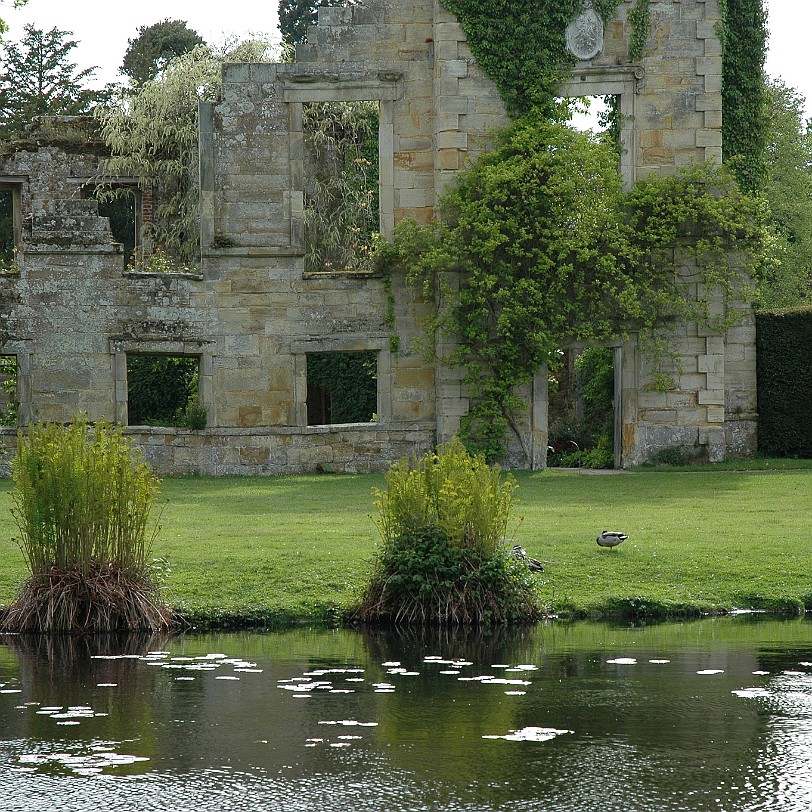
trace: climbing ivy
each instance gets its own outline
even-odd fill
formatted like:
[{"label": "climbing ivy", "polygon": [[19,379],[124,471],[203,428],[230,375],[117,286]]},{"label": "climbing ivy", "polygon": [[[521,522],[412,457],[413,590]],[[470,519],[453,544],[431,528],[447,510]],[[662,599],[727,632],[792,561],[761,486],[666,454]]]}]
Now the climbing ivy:
[{"label": "climbing ivy", "polygon": [[[509,430],[522,442],[515,418],[525,409],[518,388],[530,382],[544,363],[554,369],[560,360],[559,348],[569,339],[597,343],[633,330],[641,335],[663,383],[668,369],[667,325],[691,319],[706,327],[720,330],[731,324],[726,314],[714,315],[710,291],[738,297],[764,254],[763,214],[758,203],[740,192],[734,180],[720,166],[697,165],[672,176],[652,177],[624,194],[613,150],[590,135],[531,114],[514,122],[495,149],[475,162],[440,200],[442,219],[435,225],[400,224],[393,244],[382,251],[380,261],[405,269],[413,283],[441,302],[436,325],[457,339],[457,350],[450,360],[462,368],[472,404],[460,430],[468,445],[494,460],[502,455]],[[696,263],[690,284],[703,286],[709,293],[699,297],[679,275],[680,263]],[[458,291],[446,282],[452,276],[464,281]],[[734,247],[739,261],[731,266],[729,258]]]},{"label": "climbing ivy", "polygon": [[763,72],[767,43],[767,17],[762,0],[719,0],[723,21],[719,29],[723,50],[722,119],[723,150],[726,162],[730,165],[743,187],[751,192],[758,189],[765,176],[764,154],[767,142],[768,119],[764,87]]},{"label": "climbing ivy", "polygon": [[[479,66],[497,84],[508,115],[515,119],[494,150],[480,157],[440,199],[440,222],[426,226],[407,222],[399,225],[393,245],[382,248],[377,258],[384,268],[401,267],[411,281],[440,303],[434,327],[454,337],[457,349],[449,360],[462,368],[471,403],[460,432],[469,446],[492,460],[503,455],[508,430],[524,443],[515,419],[525,406],[519,393],[545,363],[553,370],[560,360],[560,347],[570,340],[598,343],[634,330],[653,361],[653,378],[659,389],[669,386],[669,326],[691,320],[710,330],[729,328],[737,311],[713,304],[731,298],[747,301],[750,280],[764,268],[768,249],[763,204],[744,193],[727,170],[712,164],[690,166],[672,175],[649,178],[624,194],[612,145],[563,126],[555,91],[575,60],[565,49],[565,29],[584,4],[577,0],[441,0],[442,6],[457,16]],[[725,49],[725,107],[739,117],[728,122],[726,147],[745,188],[752,189],[759,174],[763,139],[760,98],[764,35],[762,0],[727,0],[721,34]],[[650,27],[650,0],[636,0],[629,17],[633,31],[628,58],[641,59]],[[614,15],[620,0],[596,0],[593,5],[605,20]],[[752,102],[744,99],[757,79]],[[690,279],[680,272],[691,267]]]},{"label": "climbing ivy", "polygon": [[[542,110],[549,114],[554,112],[556,91],[566,71],[577,61],[566,49],[564,30],[582,8],[582,0],[441,0],[441,5],[456,16],[462,27],[477,63],[498,88],[508,115],[514,118],[533,109]],[[605,21],[611,18],[622,0],[594,0],[595,9]]]},{"label": "climbing ivy", "polygon": [[632,28],[632,35],[630,41],[628,54],[630,61],[639,61],[643,56],[650,25],[650,0],[636,0],[634,7],[629,11],[628,20]]}]

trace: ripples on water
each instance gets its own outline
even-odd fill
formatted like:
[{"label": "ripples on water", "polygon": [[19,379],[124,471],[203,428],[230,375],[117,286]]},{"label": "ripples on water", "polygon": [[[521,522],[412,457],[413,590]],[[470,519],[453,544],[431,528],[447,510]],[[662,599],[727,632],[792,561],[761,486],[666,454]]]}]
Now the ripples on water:
[{"label": "ripples on water", "polygon": [[555,624],[490,635],[399,634],[316,630],[153,639],[26,640],[8,636],[0,647],[0,811],[9,812],[131,810],[282,810],[286,812],[412,810],[528,812],[661,812],[808,812],[812,807],[812,647],[811,624],[738,617],[640,628],[587,624]]}]

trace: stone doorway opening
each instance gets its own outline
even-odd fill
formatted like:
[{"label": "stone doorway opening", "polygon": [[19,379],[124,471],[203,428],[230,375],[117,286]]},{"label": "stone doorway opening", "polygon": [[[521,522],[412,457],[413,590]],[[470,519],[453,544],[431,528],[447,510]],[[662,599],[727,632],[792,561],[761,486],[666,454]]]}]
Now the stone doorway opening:
[{"label": "stone doorway opening", "polygon": [[604,468],[620,467],[620,429],[621,411],[620,407],[621,353],[619,347],[595,346],[562,350],[562,363],[560,368],[549,376],[547,465],[551,467]]}]

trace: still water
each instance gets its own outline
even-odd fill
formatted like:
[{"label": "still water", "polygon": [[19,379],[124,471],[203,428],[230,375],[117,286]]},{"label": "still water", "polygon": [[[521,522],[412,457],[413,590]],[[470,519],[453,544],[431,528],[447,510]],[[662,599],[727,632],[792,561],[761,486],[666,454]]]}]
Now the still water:
[{"label": "still water", "polygon": [[47,810],[195,810],[363,811],[376,810],[639,812],[682,810],[808,812],[812,807],[812,620],[785,621],[750,615],[641,627],[559,622],[491,634],[396,633],[299,629],[277,633],[189,635],[177,638],[57,640],[0,637],[0,811],[9,812]]}]

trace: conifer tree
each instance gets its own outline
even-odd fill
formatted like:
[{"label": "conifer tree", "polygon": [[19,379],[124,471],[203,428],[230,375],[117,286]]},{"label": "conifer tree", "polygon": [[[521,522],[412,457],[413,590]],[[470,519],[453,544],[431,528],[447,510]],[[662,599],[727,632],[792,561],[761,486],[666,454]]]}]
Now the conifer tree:
[{"label": "conifer tree", "polygon": [[48,33],[28,23],[20,43],[4,42],[0,47],[0,138],[7,140],[19,135],[35,116],[78,115],[88,113],[105,93],[87,88],[84,83],[94,75],[95,67],[77,70],[77,65],[71,61],[71,52],[78,44],[70,38],[72,32],[52,28]]}]

